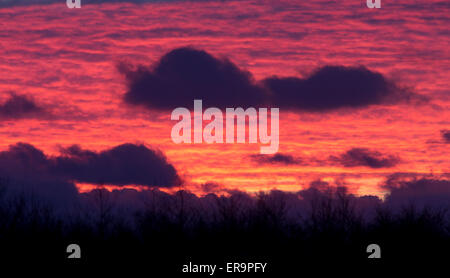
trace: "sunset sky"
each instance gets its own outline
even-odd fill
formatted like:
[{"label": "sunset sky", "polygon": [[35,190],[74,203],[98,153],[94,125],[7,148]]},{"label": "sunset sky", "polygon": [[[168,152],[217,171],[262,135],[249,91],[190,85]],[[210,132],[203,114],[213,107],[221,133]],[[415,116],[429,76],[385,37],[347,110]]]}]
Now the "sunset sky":
[{"label": "sunset sky", "polygon": [[[339,185],[347,185],[353,193],[383,195],[383,182],[394,173],[417,175],[432,174],[450,177],[450,95],[448,83],[450,79],[450,3],[442,0],[414,1],[382,1],[382,9],[368,9],[364,0],[326,1],[136,1],[82,1],[82,9],[67,9],[65,1],[17,1],[0,1],[0,152],[12,152],[11,147],[20,142],[29,144],[42,151],[48,159],[73,155],[77,151],[88,150],[100,154],[126,143],[141,145],[160,152],[175,169],[183,183],[162,185],[176,189],[182,187],[199,194],[230,189],[253,191],[276,189],[297,191],[318,180]],[[267,93],[271,96],[268,106],[280,108],[280,145],[277,155],[259,155],[259,144],[175,144],[170,137],[172,126],[170,105],[158,106],[157,102],[189,107],[194,99],[178,97],[170,90],[177,88],[183,96],[184,84],[171,84],[171,77],[188,73],[174,66],[187,62],[193,67],[194,74],[204,74],[206,88],[212,88],[210,102],[205,107],[225,105],[227,83],[215,85],[208,77],[216,74],[206,72],[209,66],[216,66],[225,79],[242,78],[228,88],[240,93],[230,92],[233,107],[244,106],[264,107],[267,102],[255,100],[254,95]],[[154,186],[138,184],[144,179],[127,179],[115,183],[106,178],[105,184],[115,186]],[[71,179],[82,191],[96,186],[93,179],[78,177]],[[344,91],[355,87],[367,100],[353,99]],[[309,91],[320,95],[312,100],[306,95]],[[296,89],[308,91],[297,95]]]}]

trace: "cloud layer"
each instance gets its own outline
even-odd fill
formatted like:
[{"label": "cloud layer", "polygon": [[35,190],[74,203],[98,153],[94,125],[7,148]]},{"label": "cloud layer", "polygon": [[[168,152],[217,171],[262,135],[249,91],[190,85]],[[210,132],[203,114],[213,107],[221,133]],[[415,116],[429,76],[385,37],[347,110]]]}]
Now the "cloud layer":
[{"label": "cloud layer", "polygon": [[299,157],[288,154],[279,153],[272,155],[262,155],[258,154],[249,156],[254,161],[260,164],[282,165],[289,166],[295,165],[310,166],[315,166],[319,165],[324,166],[336,166],[336,165],[348,168],[357,167],[366,167],[375,169],[380,168],[390,168],[395,166],[401,162],[400,158],[396,155],[384,154],[378,151],[365,148],[352,148],[339,155],[333,155],[326,157]]},{"label": "cloud layer", "polygon": [[[247,190],[274,188],[292,190],[299,179],[305,182],[326,176],[330,179],[346,175],[351,183],[365,185],[357,191],[366,194],[380,194],[376,186],[384,176],[395,171],[443,173],[447,170],[446,147],[439,131],[450,127],[443,119],[448,118],[448,87],[442,65],[448,56],[444,43],[433,43],[433,41],[447,42],[448,7],[443,6],[441,0],[429,0],[425,6],[403,1],[391,3],[388,13],[376,13],[350,1],[336,1],[324,6],[322,1],[271,1],[215,2],[201,4],[181,3],[158,5],[140,5],[120,4],[86,5],[79,11],[66,9],[64,0],[54,5],[3,9],[0,16],[7,22],[20,22],[20,24],[6,24],[0,31],[1,43],[5,46],[1,66],[1,92],[13,90],[19,94],[30,92],[56,115],[66,111],[65,107],[73,107],[62,120],[60,115],[50,122],[33,120],[0,122],[3,150],[12,142],[30,142],[46,153],[52,152],[55,142],[65,145],[78,144],[85,148],[93,142],[101,142],[105,148],[115,147],[119,143],[143,141],[160,146],[179,169],[187,169],[193,180],[200,183],[208,180],[221,182],[229,187]],[[257,81],[276,75],[280,78],[291,77],[303,80],[313,75],[318,65],[363,65],[371,71],[381,73],[434,98],[433,105],[408,109],[399,105],[385,107],[380,105],[347,113],[333,113],[329,115],[294,115],[284,112],[280,119],[282,150],[294,155],[306,154],[326,160],[330,154],[338,155],[355,146],[369,148],[383,145],[382,153],[397,153],[406,160],[398,167],[388,168],[331,169],[329,164],[315,164],[308,168],[269,164],[256,165],[247,161],[251,146],[245,145],[175,145],[167,141],[173,122],[160,121],[162,117],[167,118],[167,111],[156,117],[123,107],[120,97],[125,92],[124,83],[113,67],[114,61],[126,61],[133,65],[150,65],[169,51],[188,44],[218,56],[225,55],[241,69],[248,69]],[[94,117],[73,117],[73,112],[77,112]],[[196,153],[187,159],[185,153]],[[428,144],[433,137],[437,144]]]},{"label": "cloud layer", "polygon": [[[213,0],[90,0],[85,2],[81,1],[82,5],[89,4],[111,3],[126,2],[139,4],[142,3],[147,3],[180,2],[187,2],[185,1],[194,2],[200,2],[215,1]],[[0,7],[6,7],[28,5],[40,5],[56,3],[61,3],[65,4],[67,2],[64,0],[0,0]]]}]

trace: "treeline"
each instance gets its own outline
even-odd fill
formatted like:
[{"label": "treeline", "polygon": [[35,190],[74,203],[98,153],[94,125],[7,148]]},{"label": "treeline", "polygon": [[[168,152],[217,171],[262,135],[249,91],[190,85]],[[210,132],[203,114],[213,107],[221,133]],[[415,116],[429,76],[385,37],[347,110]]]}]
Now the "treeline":
[{"label": "treeline", "polygon": [[[179,264],[192,260],[208,263],[235,260],[250,260],[269,261],[273,269],[284,269],[296,266],[300,262],[334,261],[343,259],[351,262],[368,263],[366,247],[373,242],[382,248],[382,258],[386,261],[448,258],[447,251],[450,245],[449,197],[441,194],[439,203],[436,198],[429,204],[408,199],[394,200],[395,191],[383,201],[373,196],[358,197],[348,193],[345,187],[314,187],[294,193],[278,191],[264,192],[254,195],[232,190],[225,196],[210,194],[200,197],[186,191],[179,191],[173,194],[164,193],[156,189],[140,191],[126,189],[112,192],[101,189],[79,195],[79,200],[64,207],[57,207],[38,198],[33,192],[9,193],[6,185],[0,191],[0,243],[4,260],[44,259],[69,264],[65,247],[71,243],[80,244],[82,251],[82,262],[88,264],[117,261],[144,261],[157,267],[175,270]],[[423,183],[429,188],[430,181],[418,180],[412,186]]]}]

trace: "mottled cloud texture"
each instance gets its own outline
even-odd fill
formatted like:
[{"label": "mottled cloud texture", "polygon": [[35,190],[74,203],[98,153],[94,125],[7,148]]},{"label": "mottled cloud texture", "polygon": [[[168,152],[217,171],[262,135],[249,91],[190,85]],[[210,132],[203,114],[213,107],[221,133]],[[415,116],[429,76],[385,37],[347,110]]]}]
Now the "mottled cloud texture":
[{"label": "mottled cloud texture", "polygon": [[273,76],[256,83],[250,73],[240,68],[228,59],[215,57],[204,51],[186,47],[171,50],[151,67],[139,66],[134,68],[128,65],[120,64],[118,68],[126,77],[128,86],[124,99],[127,103],[145,106],[152,109],[172,109],[176,107],[191,107],[194,99],[202,99],[205,106],[226,107],[243,107],[268,105],[293,110],[316,111],[327,111],[340,108],[353,108],[364,107],[375,104],[393,104],[401,102],[409,102],[420,97],[399,88],[381,74],[362,67],[326,66],[320,68],[306,78],[292,77],[281,78]]},{"label": "mottled cloud texture", "polygon": [[[202,2],[215,1],[213,0],[85,0],[81,0],[82,5],[97,4],[104,3],[118,3],[122,2],[137,3],[137,4],[142,3],[160,3],[169,2],[167,3],[174,2]],[[67,0],[0,0],[0,7],[22,6],[23,5],[40,5],[56,3],[61,3],[65,4]],[[225,1],[227,0],[220,0]]]},{"label": "mottled cloud texture", "polygon": [[[52,117],[37,118],[26,113],[17,119],[0,120],[1,150],[7,150],[12,143],[25,142],[39,147],[46,156],[55,152],[55,145],[70,146],[78,143],[81,149],[95,151],[113,148],[125,142],[144,142],[164,150],[170,162],[186,177],[185,188],[195,191],[198,185],[210,181],[221,184],[225,187],[253,192],[273,189],[292,191],[317,179],[327,180],[344,179],[355,194],[385,194],[378,186],[387,175],[397,172],[444,174],[449,170],[448,147],[439,131],[450,129],[447,120],[450,116],[448,86],[449,37],[448,33],[450,5],[443,0],[385,1],[381,10],[368,9],[363,1],[346,0],[342,1],[227,1],[152,3],[113,3],[93,4],[90,0],[82,1],[82,9],[67,9],[64,0],[55,0],[53,5],[24,5],[0,9],[0,22],[4,23],[0,29],[0,93],[0,104],[5,104],[11,91],[34,98],[36,106],[49,110]],[[192,100],[176,94],[165,95],[129,85],[150,84],[156,88],[173,89],[171,82],[176,76],[188,88],[202,78],[185,78],[179,74],[199,74],[185,69],[179,71],[168,66],[182,64],[183,57],[193,53],[172,56],[170,62],[162,62],[162,57],[188,44],[194,50],[207,52],[201,61],[205,69],[209,64],[215,70],[207,73],[215,80],[225,77],[231,78],[233,86],[215,81],[207,85],[214,90],[219,83],[235,89],[224,97],[208,91],[205,107],[216,105],[246,105],[235,100],[235,96],[251,104],[262,101],[264,107],[280,105],[280,152],[301,158],[301,164],[278,163],[280,157],[270,157],[267,163],[259,163],[249,158],[256,146],[245,144],[173,144],[169,138],[174,122],[170,120],[170,105],[192,106]],[[390,168],[374,168],[367,166],[345,167],[339,162],[329,162],[329,155],[339,157],[354,147],[374,149],[386,156],[397,153],[402,159],[402,163]],[[390,105],[395,100],[404,100],[403,87],[431,98],[430,105],[406,106],[402,104]],[[358,82],[341,87],[335,76],[364,78],[372,86],[353,99],[342,90],[348,88],[360,89],[365,84]],[[119,61],[125,62],[132,82],[128,84],[115,67]],[[123,96],[130,92],[130,99],[152,111],[142,113],[134,104],[124,105]],[[247,87],[264,96],[255,101],[242,90]],[[77,186],[84,192],[96,186],[83,183]],[[160,103],[166,104],[162,113],[154,113]],[[10,3],[30,3],[34,1],[11,0]],[[311,88],[315,95],[310,96],[303,88]],[[68,172],[58,176],[67,182]],[[384,89],[395,88],[386,94]]]},{"label": "mottled cloud texture", "polygon": [[128,81],[128,90],[125,96],[125,101],[132,104],[144,105],[153,109],[171,109],[182,106],[193,106],[193,99],[202,99],[205,106],[227,107],[242,106],[254,106],[263,102],[265,97],[263,89],[255,84],[250,73],[240,69],[232,62],[224,58],[216,58],[204,51],[191,48],[180,48],[171,51],[163,56],[153,67],[148,68],[140,66],[134,70],[130,69],[123,65],[119,66],[119,70],[124,73]]}]

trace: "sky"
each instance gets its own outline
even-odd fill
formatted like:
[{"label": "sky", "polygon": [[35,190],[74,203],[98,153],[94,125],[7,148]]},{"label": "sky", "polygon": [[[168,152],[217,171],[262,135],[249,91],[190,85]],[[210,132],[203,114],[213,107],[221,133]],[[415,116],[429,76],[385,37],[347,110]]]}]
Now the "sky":
[{"label": "sky", "polygon": [[[0,156],[1,174],[30,175],[37,179],[63,179],[75,183],[81,192],[100,184],[117,188],[161,187],[168,191],[183,188],[199,194],[226,189],[236,189],[252,192],[275,189],[295,192],[316,181],[348,186],[351,192],[360,195],[384,195],[384,181],[394,175],[412,176],[432,174],[448,178],[450,171],[449,151],[450,133],[450,97],[448,83],[450,79],[450,4],[446,1],[382,1],[382,9],[368,9],[363,0],[327,1],[82,1],[82,9],[68,9],[64,1],[23,1],[16,2],[0,1]],[[174,123],[170,118],[173,108],[193,106],[194,98],[203,98],[206,107],[280,107],[279,150],[275,155],[260,155],[260,144],[174,144],[170,135]]]}]

